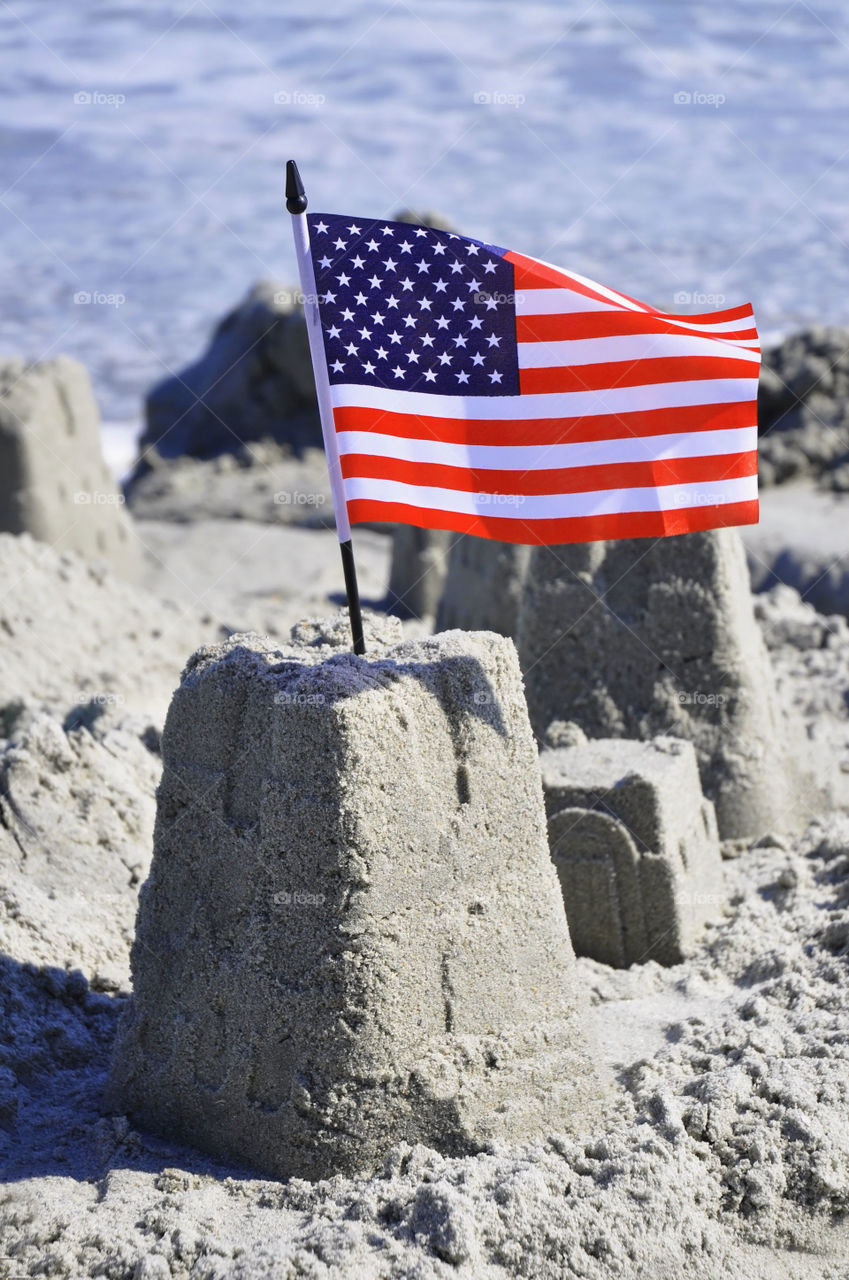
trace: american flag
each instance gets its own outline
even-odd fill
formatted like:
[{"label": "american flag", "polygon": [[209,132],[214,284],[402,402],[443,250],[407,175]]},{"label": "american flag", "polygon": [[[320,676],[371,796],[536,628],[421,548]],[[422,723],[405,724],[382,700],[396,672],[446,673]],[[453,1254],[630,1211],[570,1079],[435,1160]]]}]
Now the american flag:
[{"label": "american flag", "polygon": [[315,213],[307,217],[333,417],[350,522],[388,521],[473,534],[509,542],[550,544],[668,534],[758,522],[756,391],[761,351],[750,305],[703,315],[670,315],[562,268],[471,238],[428,227]]}]

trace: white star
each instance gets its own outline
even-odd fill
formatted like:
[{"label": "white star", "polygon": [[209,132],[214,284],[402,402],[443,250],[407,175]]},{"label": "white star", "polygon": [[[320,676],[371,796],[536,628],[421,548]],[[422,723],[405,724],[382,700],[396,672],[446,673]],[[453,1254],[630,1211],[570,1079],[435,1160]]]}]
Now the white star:
[{"label": "white star", "polygon": [[337,373],[343,371],[344,367],[344,363],[337,359],[331,366],[332,371]]},{"label": "white star", "polygon": [[335,242],[335,247],[341,250],[346,247],[346,242],[339,237]]},{"label": "white star", "polygon": [[355,302],[359,305],[367,305],[366,296],[361,292],[355,296]]},{"label": "white star", "polygon": [[328,228],[327,229],[327,224],[320,220],[315,226],[316,233],[326,233]]},{"label": "white star", "polygon": [[371,331],[366,328],[362,328],[358,331],[362,339],[366,340],[371,337]]},{"label": "white star", "polygon": [[350,342],[345,349],[347,353],[351,355],[356,355],[358,350],[358,346]]},{"label": "white star", "polygon": [[421,310],[426,311],[430,311],[432,304],[430,300],[426,298],[423,298],[419,300],[418,304]]},{"label": "white star", "polygon": [[447,282],[441,278],[434,282],[435,291],[440,293],[444,292],[447,288]]},{"label": "white star", "polygon": [[463,270],[463,266],[459,261],[455,260],[451,265],[451,269],[453,274],[461,273]]},{"label": "white star", "polygon": [[500,372],[496,371],[489,372],[489,376],[492,383],[500,383],[502,380],[502,376]]},{"label": "white star", "polygon": [[467,383],[469,380],[469,375],[464,371],[460,371],[457,375],[457,379],[459,383]]},{"label": "white star", "polygon": [[408,277],[404,277],[406,278],[399,283],[404,291],[408,291],[412,290],[413,286],[413,282]]},{"label": "white star", "polygon": [[439,329],[447,329],[449,326],[449,320],[445,317],[436,317],[436,324]]},{"label": "white star", "polygon": [[429,334],[424,334],[421,339],[422,346],[431,347],[433,344],[434,340],[433,336]]},{"label": "white star", "polygon": [[418,269],[419,273],[428,272],[430,268],[430,264],[429,264],[423,259],[416,264]]},{"label": "white star", "polygon": [[362,365],[364,373],[370,375],[374,374],[375,370],[374,364],[369,361],[367,361]]},{"label": "white star", "polygon": [[459,335],[453,338],[454,344],[458,347],[466,347],[467,339],[463,335]]},{"label": "white star", "polygon": [[379,247],[378,242],[373,238],[367,242],[367,248],[371,251],[378,251]]},{"label": "white star", "polygon": [[394,295],[390,295],[386,300],[387,305],[389,309],[397,309],[398,305],[399,305],[398,300]]},{"label": "white star", "polygon": [[425,371],[424,375],[426,382],[432,382],[436,380],[436,373],[431,369]]},{"label": "white star", "polygon": [[350,321],[354,320],[354,314],[350,309],[346,308],[341,313],[343,320]]},{"label": "white star", "polygon": [[486,273],[490,274],[496,270],[496,263],[492,260],[490,260],[485,263],[483,268]]},{"label": "white star", "polygon": [[470,326],[472,330],[480,329],[482,325],[482,318],[477,316],[473,316],[470,321]]},{"label": "white star", "polygon": [[418,363],[419,359],[419,354],[413,350],[412,350],[407,353],[407,358],[409,362],[414,363]]},{"label": "white star", "polygon": [[446,352],[440,353],[439,360],[440,364],[445,365],[450,365],[452,358],[453,357]]},{"label": "white star", "polygon": [[478,254],[479,250],[479,246],[472,242],[468,242],[466,246],[466,252],[474,256]]},{"label": "white star", "polygon": [[324,269],[328,268],[332,265],[330,257],[324,256],[319,261],[319,266]]},{"label": "white star", "polygon": [[462,310],[465,308],[465,303],[462,299],[458,298],[453,301],[452,306],[455,311]]},{"label": "white star", "polygon": [[402,335],[396,331],[394,331],[388,335],[390,340],[393,344],[397,344],[401,341]]},{"label": "white star", "polygon": [[395,271],[397,264],[391,257],[384,261],[384,267],[388,270]]},{"label": "white star", "polygon": [[412,245],[406,240],[399,245],[399,249],[403,252],[411,252]]},{"label": "white star", "polygon": [[323,299],[325,303],[335,302],[337,294],[327,291],[324,295]]},{"label": "white star", "polygon": [[355,235],[359,234],[361,230],[359,226],[355,224],[351,224],[347,229],[350,234]]},{"label": "white star", "polygon": [[358,255],[357,255],[352,258],[352,265],[356,268],[362,268],[364,265],[364,259]]},{"label": "white star", "polygon": [[445,251],[446,251],[444,243],[440,241],[436,241],[433,247],[433,251],[435,255],[444,255]]},{"label": "white star", "polygon": [[396,366],[393,372],[396,378],[402,378],[405,376],[405,372],[400,366]]},{"label": "white star", "polygon": [[381,229],[383,235],[393,235],[394,231],[392,227],[387,225]]},{"label": "white star", "polygon": [[469,290],[475,292],[479,291],[480,287],[480,282],[474,279],[466,283]]},{"label": "white star", "polygon": [[487,311],[497,310],[497,303],[494,298],[490,298],[486,300],[485,305]]},{"label": "white star", "polygon": [[368,280],[372,288],[377,288],[382,284],[382,280],[375,275]]},{"label": "white star", "polygon": [[428,233],[426,229],[420,227],[415,230],[416,237],[420,237],[427,236]]},{"label": "white star", "polygon": [[387,350],[381,346],[376,349],[376,356],[381,359],[386,359],[388,355]]},{"label": "white star", "polygon": [[384,317],[382,313],[378,312],[371,316],[373,323],[382,325],[384,322]]},{"label": "white star", "polygon": [[350,280],[349,276],[343,272],[337,278],[339,284],[343,286],[347,285]]},{"label": "white star", "polygon": [[416,318],[412,314],[408,314],[408,315],[404,317],[405,327],[415,327],[416,323]]},{"label": "white star", "polygon": [[500,346],[501,338],[494,334],[490,334],[487,339],[489,347],[496,347]]},{"label": "white star", "polygon": [[338,327],[334,325],[329,328],[327,332],[330,338],[338,338],[340,334],[340,331]]},{"label": "white star", "polygon": [[472,358],[472,363],[475,365],[484,365],[484,356],[480,353],[475,353]]}]

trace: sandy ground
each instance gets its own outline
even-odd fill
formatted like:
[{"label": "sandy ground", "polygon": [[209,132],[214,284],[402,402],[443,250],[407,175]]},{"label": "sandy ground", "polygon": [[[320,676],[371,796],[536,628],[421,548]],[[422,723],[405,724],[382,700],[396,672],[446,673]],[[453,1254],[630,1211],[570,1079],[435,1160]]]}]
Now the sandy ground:
[{"label": "sandy ground", "polygon": [[[807,831],[794,842],[771,835],[724,847],[729,906],[688,962],[668,970],[651,963],[622,973],[580,960],[604,1054],[616,1075],[617,1091],[607,1122],[586,1142],[555,1134],[537,1146],[499,1146],[467,1159],[445,1159],[426,1148],[397,1147],[379,1177],[279,1184],[136,1131],[125,1118],[102,1114],[101,1092],[117,1020],[129,992],[128,953],[138,886],[147,870],[158,771],[157,732],[182,664],[198,643],[250,625],[282,635],[300,615],[327,610],[341,581],[332,531],[215,520],[181,525],[146,519],[138,528],[147,552],[146,583],[133,589],[23,539],[2,538],[0,793],[0,988],[4,1018],[0,1051],[0,1135],[4,1140],[0,1276],[222,1277],[538,1277],[847,1280],[849,1268],[849,821],[839,814],[811,813]],[[785,695],[803,714],[807,730],[843,753],[849,740],[849,629],[780,591],[760,601],[758,611]],[[362,595],[379,601],[385,588],[389,540],[379,533],[357,531]]]}]

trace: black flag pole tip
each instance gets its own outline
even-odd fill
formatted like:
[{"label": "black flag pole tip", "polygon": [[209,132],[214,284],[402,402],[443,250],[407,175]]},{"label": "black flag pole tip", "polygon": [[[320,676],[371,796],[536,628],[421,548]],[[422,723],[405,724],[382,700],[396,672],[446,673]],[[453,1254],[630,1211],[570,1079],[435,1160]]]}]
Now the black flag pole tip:
[{"label": "black flag pole tip", "polygon": [[286,166],[286,185],[285,190],[287,211],[291,214],[301,214],[305,212],[307,207],[307,200],[304,188],[296,162],[288,159]]}]

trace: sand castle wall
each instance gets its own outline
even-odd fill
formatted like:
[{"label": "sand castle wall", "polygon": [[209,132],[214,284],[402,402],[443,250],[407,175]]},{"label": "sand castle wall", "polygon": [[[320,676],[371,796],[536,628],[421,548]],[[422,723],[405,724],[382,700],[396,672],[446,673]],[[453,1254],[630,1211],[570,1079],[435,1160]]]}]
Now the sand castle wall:
[{"label": "sand castle wall", "polygon": [[195,654],[172,703],[163,740],[164,774],[159,794],[153,867],[142,892],[133,957],[135,1000],[118,1039],[110,1096],[113,1105],[152,1127],[275,1175],[316,1177],[377,1167],[395,1141],[423,1142],[449,1153],[473,1151],[489,1140],[580,1128],[594,1115],[605,1090],[587,1029],[557,876],[548,854],[539,767],[513,644],[494,636],[453,632],[412,644],[371,644],[368,661],[319,643],[281,650],[250,634]]},{"label": "sand castle wall", "polygon": [[407,618],[420,618],[433,617],[439,605],[446,577],[449,551],[453,541],[459,536],[449,531],[420,529],[410,525],[398,525],[393,530],[392,554],[387,595],[388,608],[396,615]]}]

